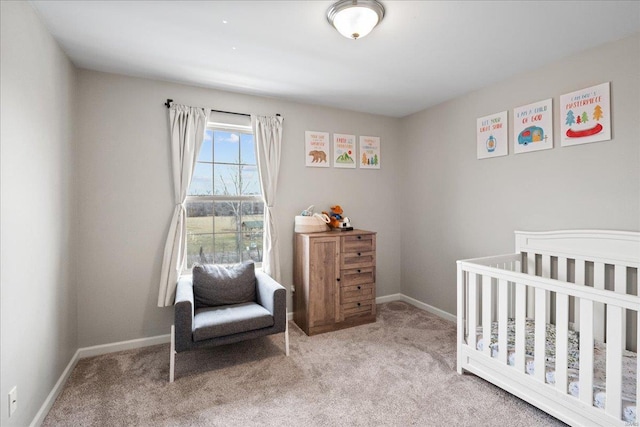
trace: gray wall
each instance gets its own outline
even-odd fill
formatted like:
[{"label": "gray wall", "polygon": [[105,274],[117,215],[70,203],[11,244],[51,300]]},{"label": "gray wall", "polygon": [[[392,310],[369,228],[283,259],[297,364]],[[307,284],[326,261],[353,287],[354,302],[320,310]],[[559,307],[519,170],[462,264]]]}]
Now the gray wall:
[{"label": "gray wall", "polygon": [[[168,138],[167,110],[163,105],[167,98],[189,105],[210,107],[231,111],[264,114],[280,113],[285,118],[280,176],[276,206],[277,225],[280,237],[283,284],[292,285],[293,216],[313,203],[318,211],[340,203],[356,227],[378,231],[378,296],[400,293],[400,227],[393,219],[399,212],[399,189],[398,172],[401,166],[399,128],[397,119],[168,83],[84,70],[79,70],[78,164],[79,205],[78,280],[78,321],[80,347],[169,333],[173,313],[172,308],[157,308],[158,286],[163,248],[173,208],[173,191]],[[382,157],[380,170],[305,168],[304,130],[381,136]]]},{"label": "gray wall", "polygon": [[[2,57],[0,73],[1,161],[1,216],[0,299],[1,303],[0,402],[2,426],[24,426],[30,423],[77,349],[76,289],[73,275],[72,228],[74,210],[73,165],[73,109],[76,85],[74,68],[46,30],[27,2],[1,2],[1,47]],[[18,385],[18,409],[9,420],[7,398],[9,390]]]},{"label": "gray wall", "polygon": [[[403,186],[402,206],[413,207],[403,226],[402,243],[402,293],[451,313],[456,312],[456,260],[512,252],[514,244],[513,230],[591,229],[640,230],[640,34],[631,37],[599,47],[442,104],[400,120],[403,131],[403,149],[421,162],[402,169],[401,182]],[[553,97],[554,119],[554,149],[476,161],[475,133],[476,118],[509,109],[509,138],[512,145],[512,108]],[[612,117],[613,137],[611,141],[568,147],[559,147],[559,95],[607,81],[611,82]]]}]

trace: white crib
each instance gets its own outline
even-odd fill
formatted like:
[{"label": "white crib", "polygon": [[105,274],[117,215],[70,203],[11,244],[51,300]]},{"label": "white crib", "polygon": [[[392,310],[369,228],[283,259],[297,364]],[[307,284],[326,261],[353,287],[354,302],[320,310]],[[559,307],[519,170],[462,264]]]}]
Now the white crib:
[{"label": "white crib", "polygon": [[[516,232],[515,254],[457,261],[457,344],[457,373],[470,372],[498,386],[571,425],[638,425],[635,400],[640,394],[640,359],[636,358],[637,344],[640,340],[640,299],[638,295],[638,269],[640,265],[640,233],[602,230],[575,230],[544,232]],[[603,380],[603,389],[594,391],[594,378]],[[526,325],[532,326],[532,337],[527,348]],[[570,344],[578,340],[579,346],[574,359]],[[555,339],[550,339],[550,331],[555,332]],[[623,395],[623,382],[628,390]]]}]

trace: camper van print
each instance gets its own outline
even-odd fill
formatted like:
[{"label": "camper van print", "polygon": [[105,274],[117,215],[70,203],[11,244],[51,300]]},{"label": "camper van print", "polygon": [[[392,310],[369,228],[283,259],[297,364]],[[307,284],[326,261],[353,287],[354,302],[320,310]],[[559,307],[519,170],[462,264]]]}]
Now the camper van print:
[{"label": "camper van print", "polygon": [[542,128],[535,126],[530,126],[521,131],[518,137],[518,143],[525,146],[530,143],[544,141],[544,132]]}]

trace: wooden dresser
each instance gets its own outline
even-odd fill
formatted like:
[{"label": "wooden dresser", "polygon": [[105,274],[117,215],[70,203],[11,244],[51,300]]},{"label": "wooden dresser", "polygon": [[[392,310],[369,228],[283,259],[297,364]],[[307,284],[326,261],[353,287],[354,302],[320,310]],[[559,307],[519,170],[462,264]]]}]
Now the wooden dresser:
[{"label": "wooden dresser", "polygon": [[373,322],[376,318],[375,289],[376,265],[376,232],[362,230],[342,231],[341,230],[316,233],[295,233],[294,290],[293,300],[294,306],[294,321],[307,335],[311,335]]}]

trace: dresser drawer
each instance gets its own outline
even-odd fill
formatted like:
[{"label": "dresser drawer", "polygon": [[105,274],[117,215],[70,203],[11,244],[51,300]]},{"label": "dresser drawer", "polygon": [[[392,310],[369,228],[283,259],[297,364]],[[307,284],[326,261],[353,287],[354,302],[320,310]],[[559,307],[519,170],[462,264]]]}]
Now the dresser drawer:
[{"label": "dresser drawer", "polygon": [[358,302],[348,303],[342,304],[342,313],[345,319],[357,316],[375,314],[374,308],[375,304],[373,299],[370,300],[367,300]]},{"label": "dresser drawer", "polygon": [[341,288],[341,302],[343,305],[347,303],[351,303],[364,302],[374,299],[374,287],[372,283],[367,284],[344,287]]},{"label": "dresser drawer", "polygon": [[370,252],[375,251],[375,234],[356,234],[358,235],[342,236],[342,247],[341,249],[343,253],[356,252]]},{"label": "dresser drawer", "polygon": [[375,267],[362,267],[364,268],[350,269],[341,271],[341,286],[346,287],[355,285],[371,283],[375,283]]},{"label": "dresser drawer", "polygon": [[341,269],[353,269],[371,267],[375,267],[375,252],[349,252],[341,254]]}]

